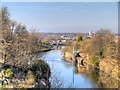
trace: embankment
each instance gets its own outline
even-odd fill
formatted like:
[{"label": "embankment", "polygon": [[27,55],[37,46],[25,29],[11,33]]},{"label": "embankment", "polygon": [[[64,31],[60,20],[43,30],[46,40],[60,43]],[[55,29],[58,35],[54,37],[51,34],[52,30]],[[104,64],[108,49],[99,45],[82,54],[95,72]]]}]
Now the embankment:
[{"label": "embankment", "polygon": [[[120,63],[118,60],[114,60],[109,58],[103,58],[99,60],[97,58],[93,58],[88,54],[84,53],[80,53],[80,55],[81,57],[76,59],[78,59],[77,67],[77,71],[83,73],[92,73],[93,70],[97,70],[97,76],[99,76],[99,84],[102,86],[103,85],[107,87],[110,87],[108,86],[107,86],[107,82],[108,84],[110,80],[111,83],[109,85],[111,85],[111,87],[114,86],[112,87],[117,87],[118,83],[116,82],[120,81],[120,77],[118,76],[119,74],[118,75],[119,71],[119,67]],[[71,53],[67,52],[66,52],[64,56],[65,57],[65,61],[67,61],[71,59],[72,55]],[[84,60],[85,66],[81,66],[81,60]],[[110,78],[105,78],[105,77],[109,77]],[[102,84],[100,84],[101,82]],[[95,60],[92,60],[93,59]]]}]

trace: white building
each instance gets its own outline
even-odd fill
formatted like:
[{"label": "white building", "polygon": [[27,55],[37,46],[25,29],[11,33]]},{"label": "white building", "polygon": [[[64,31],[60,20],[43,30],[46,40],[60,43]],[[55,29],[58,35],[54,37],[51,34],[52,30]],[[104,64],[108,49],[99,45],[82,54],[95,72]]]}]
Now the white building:
[{"label": "white building", "polygon": [[89,37],[92,37],[92,31],[89,31]]}]

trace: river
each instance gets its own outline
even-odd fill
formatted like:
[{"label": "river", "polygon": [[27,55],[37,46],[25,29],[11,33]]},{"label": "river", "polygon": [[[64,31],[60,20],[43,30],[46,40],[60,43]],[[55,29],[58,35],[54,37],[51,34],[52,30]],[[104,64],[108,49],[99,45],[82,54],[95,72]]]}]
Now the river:
[{"label": "river", "polygon": [[[57,83],[61,85],[62,88],[64,84],[64,87],[69,87],[73,88],[71,87],[78,88],[96,88],[96,83],[88,76],[90,75],[86,75],[82,73],[74,73],[74,76],[73,73],[73,68],[71,64],[62,60],[62,54],[60,50],[51,50],[53,51],[45,52],[41,57],[41,54],[38,54],[37,56],[48,63],[50,67],[51,71],[51,78],[50,80],[52,84],[53,84]],[[53,79],[55,80],[52,80]]]}]

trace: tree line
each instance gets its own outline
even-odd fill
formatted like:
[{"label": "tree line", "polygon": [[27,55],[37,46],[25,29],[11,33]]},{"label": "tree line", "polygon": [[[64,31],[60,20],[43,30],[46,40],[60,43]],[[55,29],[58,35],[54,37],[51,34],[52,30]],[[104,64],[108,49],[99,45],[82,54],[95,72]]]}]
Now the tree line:
[{"label": "tree line", "polygon": [[120,60],[120,56],[118,50],[119,52],[120,46],[120,42],[117,42],[116,44],[115,39],[115,34],[110,31],[111,30],[106,29],[103,29],[99,30],[94,34],[92,38],[83,37],[82,35],[78,35],[76,38],[76,40],[74,40],[71,44],[71,45],[66,46],[63,50],[63,52],[67,52],[67,51],[71,53],[72,51],[72,47],[74,47],[76,49],[80,50],[81,53],[88,53],[91,57],[104,58],[109,58],[117,60]]}]

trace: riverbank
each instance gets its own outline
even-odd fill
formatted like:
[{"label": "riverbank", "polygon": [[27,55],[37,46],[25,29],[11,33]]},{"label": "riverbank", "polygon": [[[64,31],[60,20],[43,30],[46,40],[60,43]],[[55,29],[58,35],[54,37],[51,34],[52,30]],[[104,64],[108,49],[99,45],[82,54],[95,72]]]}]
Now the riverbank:
[{"label": "riverbank", "polygon": [[[51,51],[50,51],[46,53],[44,53],[44,61],[48,63],[50,67],[51,71],[51,75],[50,80],[52,88],[72,88],[73,86],[72,87],[73,83],[73,69],[72,64],[68,63],[64,61],[63,62],[62,56],[62,52],[59,50],[53,50]],[[74,88],[96,88],[96,83],[93,82],[89,76],[84,76],[86,75],[77,72],[77,74],[74,69]],[[41,58],[39,57],[41,56],[42,59],[42,56],[41,55],[38,55],[37,57]]]},{"label": "riverbank", "polygon": [[[32,59],[32,57],[28,65],[28,62],[26,62],[26,65],[22,66],[13,65],[6,63],[5,65],[4,62],[1,62],[0,65],[0,88],[50,88],[50,84],[49,80],[50,74],[50,69],[46,62],[39,60],[39,62],[36,58],[36,60],[32,60],[35,58]],[[36,51],[32,51],[34,52],[30,53],[29,52],[28,57],[30,56],[33,55],[34,56],[36,54],[51,51],[49,50],[53,50],[51,49],[44,48]],[[38,70],[40,74],[41,74],[42,72],[42,76],[40,75],[38,76]],[[22,58],[24,58],[23,55]],[[16,58],[19,59],[21,58]],[[34,61],[34,66],[33,64]],[[37,70],[35,70],[36,68]],[[47,77],[46,75],[47,73]],[[32,54],[30,55],[29,54],[30,54]]]},{"label": "riverbank", "polygon": [[46,52],[53,50],[54,49],[40,49],[42,50],[34,51],[31,53],[29,54],[34,54]]},{"label": "riverbank", "polygon": [[[49,80],[50,74],[51,73],[50,68],[46,62],[39,60],[36,58],[31,58],[30,63],[29,61],[29,65],[27,61],[26,65],[22,66],[13,65],[5,63],[7,64],[4,64],[4,62],[0,63],[0,88],[50,88],[50,84]],[[46,52],[52,50],[50,49],[45,49],[47,48],[43,49],[27,54],[30,56],[27,57],[31,56],[28,54],[30,54],[34,56],[36,54]],[[23,55],[22,58],[24,58]],[[19,57],[18,59],[20,59]]]},{"label": "riverbank", "polygon": [[48,79],[49,79],[50,75],[50,69],[48,65],[43,61],[39,60],[35,60],[31,62],[30,66],[29,66],[26,68],[19,68],[19,67],[6,64],[5,64],[1,66],[0,75],[0,88],[50,88],[50,83]]},{"label": "riverbank", "polygon": [[[119,70],[118,66],[119,68],[119,62],[116,60],[115,60],[108,58],[104,58],[100,60],[98,61],[100,62],[97,62],[97,58],[92,58],[89,54],[85,53],[80,53],[80,56],[82,57],[77,58],[78,62],[76,66],[76,68],[77,72],[81,73],[85,73],[89,75],[93,74],[92,77],[94,78],[98,78],[99,80],[100,81],[96,83],[99,83],[99,86],[97,87],[113,87],[117,88],[118,86],[118,81],[120,81],[120,77],[118,77]],[[68,62],[68,59],[69,61],[72,57],[72,54],[68,52],[66,52],[64,56],[64,58],[65,56],[64,61]],[[102,78],[104,77],[108,77],[109,75],[109,78],[105,80],[105,79]],[[84,63],[84,66],[80,64],[82,63]],[[109,85],[106,84],[109,83]],[[92,73],[95,72],[97,73]],[[111,83],[108,82],[110,81]],[[113,83],[114,81],[114,85]],[[83,62],[82,61],[83,59]],[[112,86],[109,86],[110,85]]]}]

